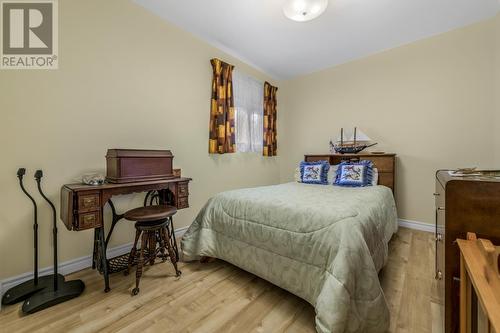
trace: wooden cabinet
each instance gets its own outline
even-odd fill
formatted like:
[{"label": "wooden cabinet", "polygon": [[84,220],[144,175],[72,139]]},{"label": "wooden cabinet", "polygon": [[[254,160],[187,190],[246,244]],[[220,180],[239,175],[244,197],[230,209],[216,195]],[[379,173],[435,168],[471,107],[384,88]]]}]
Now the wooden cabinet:
[{"label": "wooden cabinet", "polygon": [[444,332],[449,333],[458,333],[460,276],[460,261],[459,250],[456,242],[458,238],[465,239],[467,232],[475,231],[479,237],[489,239],[496,243],[500,243],[500,181],[493,178],[479,177],[451,177],[447,171],[438,171],[436,175],[435,206],[435,245],[436,249],[435,276],[438,288],[439,302],[443,304],[445,309]]}]

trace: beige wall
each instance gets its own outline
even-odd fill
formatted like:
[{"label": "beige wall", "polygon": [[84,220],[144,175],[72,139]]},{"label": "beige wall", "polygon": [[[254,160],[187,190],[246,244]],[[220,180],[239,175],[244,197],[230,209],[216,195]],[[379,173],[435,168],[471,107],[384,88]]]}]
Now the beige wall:
[{"label": "beige wall", "polygon": [[[232,63],[238,68],[263,80],[269,78],[190,35],[168,24],[139,6],[124,0],[91,1],[59,0],[59,71],[0,71],[0,97],[2,157],[0,168],[0,279],[30,271],[32,266],[32,252],[31,205],[18,188],[16,173],[17,168],[23,166],[28,169],[27,186],[33,193],[35,189],[32,175],[37,167],[45,170],[44,186],[50,198],[59,204],[59,189],[62,184],[76,181],[82,173],[93,170],[105,171],[105,151],[109,148],[170,148],[175,156],[174,165],[182,168],[183,174],[194,178],[190,188],[191,208],[179,212],[175,218],[176,228],[189,225],[200,208],[212,194],[228,189],[275,183],[279,181],[277,158],[264,158],[257,154],[236,154],[221,156],[208,155],[208,125],[211,77],[210,57],[219,57]],[[91,254],[93,231],[70,232],[59,222],[60,262]],[[51,265],[51,231],[49,210],[39,199],[40,205],[40,268]],[[124,222],[117,229],[111,246],[131,241],[132,223]],[[141,194],[119,198],[118,205],[120,211],[140,204]]]},{"label": "beige wall", "polygon": [[286,140],[281,142],[280,174],[282,181],[291,179],[294,168],[303,157],[304,153],[327,153],[329,139],[337,137],[340,128],[357,126],[380,144],[375,149],[397,153],[399,157],[397,167],[397,199],[400,218],[432,223],[434,218],[433,197],[435,171],[440,168],[452,168],[468,166],[489,167],[494,166],[493,120],[494,116],[494,39],[493,20],[484,22],[433,37],[316,73],[291,80],[281,84],[281,97],[285,102],[285,130]]}]

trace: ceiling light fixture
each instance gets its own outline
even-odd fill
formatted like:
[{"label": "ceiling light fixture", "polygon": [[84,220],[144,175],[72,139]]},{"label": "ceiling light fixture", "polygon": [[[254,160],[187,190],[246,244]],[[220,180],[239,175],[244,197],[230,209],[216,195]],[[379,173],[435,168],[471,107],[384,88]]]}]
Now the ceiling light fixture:
[{"label": "ceiling light fixture", "polygon": [[302,22],[308,21],[316,18],[322,14],[326,9],[328,5],[328,0],[286,0],[283,7],[283,11],[286,17],[290,19],[295,21]]}]

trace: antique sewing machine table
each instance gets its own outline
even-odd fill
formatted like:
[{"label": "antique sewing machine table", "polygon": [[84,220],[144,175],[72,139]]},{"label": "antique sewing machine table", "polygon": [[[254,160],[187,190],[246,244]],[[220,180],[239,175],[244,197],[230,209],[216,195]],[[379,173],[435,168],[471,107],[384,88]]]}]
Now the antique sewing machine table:
[{"label": "antique sewing machine table", "polygon": [[[61,187],[61,218],[68,230],[79,231],[83,230],[94,229],[94,242],[92,267],[103,274],[105,285],[105,292],[110,291],[109,274],[120,271],[126,268],[128,255],[119,256],[114,258],[107,258],[106,250],[116,224],[125,216],[117,212],[112,200],[112,196],[143,192],[147,192],[143,205],[155,203],[171,205],[179,209],[189,208],[189,183],[191,178],[180,177],[171,179],[123,183],[108,183],[96,186],[77,184],[66,184]],[[109,232],[105,236],[103,213],[103,209],[107,202],[110,206],[112,214],[111,226]],[[179,257],[175,236],[173,222],[169,226],[172,237],[171,241],[178,261]]]}]

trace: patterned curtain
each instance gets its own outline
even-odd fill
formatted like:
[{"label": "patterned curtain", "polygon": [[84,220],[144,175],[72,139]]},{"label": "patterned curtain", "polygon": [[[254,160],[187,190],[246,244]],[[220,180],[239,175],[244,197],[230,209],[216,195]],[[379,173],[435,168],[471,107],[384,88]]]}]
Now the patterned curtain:
[{"label": "patterned curtain", "polygon": [[276,96],[278,88],[273,86],[267,82],[265,82],[264,87],[264,106],[263,129],[263,156],[277,156],[277,129],[276,125],[277,119],[277,98]]},{"label": "patterned curtain", "polygon": [[209,153],[213,154],[217,153],[221,154],[228,153],[232,153],[236,151],[235,136],[235,116],[232,81],[232,73],[234,66],[226,63],[218,59],[211,59],[213,70],[211,108],[209,130]]}]

